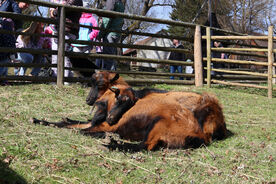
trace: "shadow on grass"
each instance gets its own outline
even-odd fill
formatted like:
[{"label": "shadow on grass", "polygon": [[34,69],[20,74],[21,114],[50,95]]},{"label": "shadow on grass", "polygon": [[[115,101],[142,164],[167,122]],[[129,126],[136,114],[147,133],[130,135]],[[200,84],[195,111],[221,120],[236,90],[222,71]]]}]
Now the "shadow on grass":
[{"label": "shadow on grass", "polygon": [[236,134],[231,131],[227,129],[226,136],[224,139],[221,140],[223,140],[231,137],[235,135]]},{"label": "shadow on grass", "polygon": [[[111,151],[116,150],[124,152],[134,153],[137,152],[144,150],[146,150],[144,144],[140,143],[127,143],[120,141],[114,140],[116,139],[111,138],[110,141],[110,143],[106,145],[102,145],[106,147]],[[232,131],[228,130],[227,129],[226,137],[221,140],[215,140],[218,141],[222,141],[235,135]],[[158,145],[155,150],[160,150],[161,147],[162,149],[162,145]]]},{"label": "shadow on grass", "polygon": [[103,145],[104,146],[108,148],[108,149],[112,151],[114,150],[118,150],[124,152],[134,153],[137,152],[144,150],[145,150],[145,146],[144,148],[143,144],[139,143],[127,143],[113,139],[112,137],[109,144]]},{"label": "shadow on grass", "polygon": [[0,160],[0,183],[3,184],[27,184],[26,180],[21,176],[7,166],[9,165]]},{"label": "shadow on grass", "polygon": [[[213,85],[212,88],[219,89],[228,89],[233,91],[236,92],[236,91],[248,94],[260,95],[261,96],[267,97],[268,95],[268,90],[266,89],[262,89],[246,87],[235,86],[219,85]],[[273,91],[273,98],[276,98],[276,91]]]}]

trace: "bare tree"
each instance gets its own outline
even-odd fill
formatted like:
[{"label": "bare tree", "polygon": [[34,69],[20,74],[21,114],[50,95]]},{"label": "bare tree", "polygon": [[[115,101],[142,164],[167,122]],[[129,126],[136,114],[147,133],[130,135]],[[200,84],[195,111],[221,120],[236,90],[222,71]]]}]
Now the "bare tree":
[{"label": "bare tree", "polygon": [[230,1],[232,5],[232,12],[230,16],[229,17],[236,31],[250,34],[254,32],[263,32],[267,30],[267,28],[268,22],[272,23],[272,19],[271,19],[273,11],[271,9],[274,2],[273,0],[230,0]]},{"label": "bare tree", "polygon": [[[171,7],[173,4],[173,0],[142,0],[144,1],[138,0],[127,0],[125,13],[150,17],[154,17],[158,18],[157,15],[158,8],[156,8],[157,10],[156,11],[152,10],[156,7]],[[144,22],[135,20],[125,19],[125,21],[123,29],[129,31],[137,31],[150,32],[160,25],[158,24],[148,22]],[[138,39],[139,39],[139,37],[130,35],[124,35],[122,40],[123,40],[127,37],[129,37],[126,42],[133,42]]]}]

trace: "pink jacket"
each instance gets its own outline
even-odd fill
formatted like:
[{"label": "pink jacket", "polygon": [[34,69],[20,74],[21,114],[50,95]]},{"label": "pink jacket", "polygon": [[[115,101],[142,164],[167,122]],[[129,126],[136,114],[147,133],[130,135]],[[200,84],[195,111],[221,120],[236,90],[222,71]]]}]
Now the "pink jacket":
[{"label": "pink jacket", "polygon": [[[82,13],[81,17],[79,21],[79,23],[83,25],[87,25],[95,27],[98,27],[97,21],[93,16],[91,13]],[[92,29],[91,33],[90,31],[88,32],[90,40],[94,40],[97,36],[99,32],[99,30],[93,29]],[[88,33],[81,28],[80,29],[79,37],[80,39],[82,38],[86,38],[84,37],[86,36],[81,34],[85,34]],[[81,39],[84,40],[86,39]]]}]

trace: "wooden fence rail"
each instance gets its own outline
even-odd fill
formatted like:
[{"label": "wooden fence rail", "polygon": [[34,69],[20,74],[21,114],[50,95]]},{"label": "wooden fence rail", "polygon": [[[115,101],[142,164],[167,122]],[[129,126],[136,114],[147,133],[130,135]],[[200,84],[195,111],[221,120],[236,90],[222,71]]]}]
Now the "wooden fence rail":
[{"label": "wooden fence rail", "polygon": [[[212,58],[211,61],[215,62],[230,63],[240,64],[253,65],[268,66],[268,62],[262,62],[252,61],[240,60],[228,59]],[[203,58],[203,61],[207,61],[207,58]],[[272,65],[275,66],[276,66],[276,62],[275,64]]]},{"label": "wooden fence rail", "polygon": [[[207,62],[207,67],[203,68],[207,70],[207,76],[206,80],[208,87],[211,87],[211,82],[219,84],[230,85],[267,89],[268,91],[268,98],[272,98],[273,94],[273,78],[276,78],[275,72],[275,66],[273,54],[276,51],[273,47],[274,40],[276,40],[276,37],[273,36],[273,26],[270,26],[268,30],[268,36],[211,36],[210,32],[210,28],[206,28],[206,36],[203,36],[202,39],[206,39],[207,57],[202,59]],[[244,84],[226,81],[217,80],[211,79],[211,72],[229,73],[234,74],[240,74],[254,76],[267,77],[267,86],[263,86],[250,84]],[[268,44],[267,48],[212,48],[212,43],[211,45],[212,40],[237,40],[235,39],[242,40],[260,40],[267,41]],[[267,66],[267,73],[263,73],[243,71],[234,71],[230,70],[220,69],[211,68],[211,62],[230,63],[241,64],[252,65]],[[237,51],[241,53],[236,55],[244,55],[253,56],[266,57],[268,61],[266,62],[248,61],[242,60],[226,59],[216,58],[212,58],[212,51],[222,53],[232,53]],[[257,54],[253,53],[261,53],[259,52],[267,53],[267,55]],[[245,52],[251,52],[249,53],[243,53]]]},{"label": "wooden fence rail", "polygon": [[[131,61],[149,63],[147,62],[154,63],[162,64],[181,65],[188,66],[192,66],[195,64],[192,62],[186,62],[174,60],[159,59],[143,58],[139,58],[127,56],[120,56],[104,54],[84,53],[80,53],[65,51],[65,55],[64,56],[74,57],[83,58],[89,58],[96,59],[94,58],[109,59],[113,59],[125,61]],[[21,52],[35,54],[44,54],[55,55],[59,52],[58,51],[52,50],[39,49],[21,48],[16,48],[0,47],[0,52],[12,53],[16,53]],[[3,66],[8,65],[8,62],[7,64],[3,64]]]}]

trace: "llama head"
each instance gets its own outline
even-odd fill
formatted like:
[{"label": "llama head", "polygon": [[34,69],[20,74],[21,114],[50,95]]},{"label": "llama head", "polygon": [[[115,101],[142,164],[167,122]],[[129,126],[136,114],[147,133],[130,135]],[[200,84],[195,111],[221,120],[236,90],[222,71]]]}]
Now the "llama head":
[{"label": "llama head", "polygon": [[133,106],[134,106],[137,100],[136,95],[135,97],[135,92],[132,88],[123,86],[122,88],[115,87],[111,87],[110,90],[115,93],[115,97],[116,99],[114,104],[110,111],[109,110],[107,118],[106,121],[110,124],[108,125],[113,125],[117,123],[123,115],[126,112]]},{"label": "llama head", "polygon": [[97,72],[93,74],[91,80],[91,88],[89,93],[86,99],[86,103],[91,106],[93,106],[97,99],[101,97],[109,88],[111,86],[119,79],[119,74],[107,72],[105,71],[95,71]]}]

